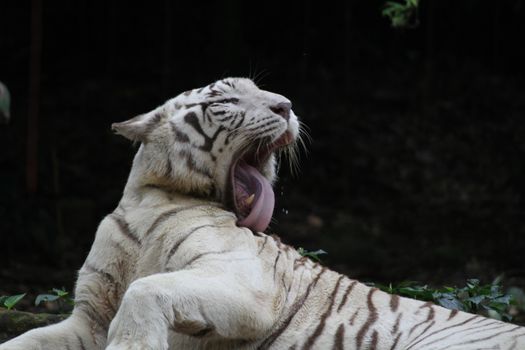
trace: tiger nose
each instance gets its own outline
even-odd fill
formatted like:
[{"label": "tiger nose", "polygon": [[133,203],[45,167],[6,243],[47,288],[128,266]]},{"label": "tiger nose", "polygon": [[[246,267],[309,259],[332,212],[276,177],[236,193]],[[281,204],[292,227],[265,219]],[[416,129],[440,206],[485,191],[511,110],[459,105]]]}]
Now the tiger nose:
[{"label": "tiger nose", "polygon": [[272,106],[270,106],[270,110],[275,113],[281,116],[287,121],[288,121],[290,117],[290,113],[292,105],[290,102],[281,102],[276,105]]}]

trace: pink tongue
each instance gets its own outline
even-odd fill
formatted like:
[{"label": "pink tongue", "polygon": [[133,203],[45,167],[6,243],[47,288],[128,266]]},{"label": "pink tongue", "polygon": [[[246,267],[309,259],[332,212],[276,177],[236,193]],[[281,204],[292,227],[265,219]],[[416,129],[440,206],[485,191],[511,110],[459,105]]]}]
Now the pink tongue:
[{"label": "pink tongue", "polygon": [[255,196],[249,214],[238,222],[239,226],[244,226],[256,231],[262,232],[268,227],[272,216],[275,202],[274,193],[271,185],[265,177],[255,168],[247,164],[243,163],[237,166],[237,170],[241,173],[243,178],[248,178],[251,183],[249,187],[254,191]]}]

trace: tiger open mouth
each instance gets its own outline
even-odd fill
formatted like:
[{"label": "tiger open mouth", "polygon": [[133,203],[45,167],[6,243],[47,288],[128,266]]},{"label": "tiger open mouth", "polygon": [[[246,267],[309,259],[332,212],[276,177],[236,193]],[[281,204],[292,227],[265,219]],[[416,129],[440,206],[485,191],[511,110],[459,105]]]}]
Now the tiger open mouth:
[{"label": "tiger open mouth", "polygon": [[272,186],[266,177],[260,173],[268,161],[271,154],[276,150],[293,142],[293,135],[288,131],[272,143],[255,147],[250,149],[234,160],[230,172],[233,202],[234,209],[239,219],[237,223],[240,226],[247,227],[256,231],[264,231],[269,224],[272,216],[275,202],[275,198]]}]

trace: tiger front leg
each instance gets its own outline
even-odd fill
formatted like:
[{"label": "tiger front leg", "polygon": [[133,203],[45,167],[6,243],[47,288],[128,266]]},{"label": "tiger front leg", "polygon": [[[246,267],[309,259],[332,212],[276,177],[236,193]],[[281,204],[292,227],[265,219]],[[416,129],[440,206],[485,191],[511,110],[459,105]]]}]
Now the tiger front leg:
[{"label": "tiger front leg", "polygon": [[208,342],[221,339],[237,340],[257,339],[267,332],[274,324],[276,317],[273,312],[271,298],[266,298],[263,291],[256,291],[228,275],[215,275],[199,270],[185,270],[176,272],[153,275],[134,281],[125,293],[122,303],[110,326],[108,337],[108,350],[133,349],[168,349],[168,335],[170,331],[195,337],[196,340],[204,339]]}]

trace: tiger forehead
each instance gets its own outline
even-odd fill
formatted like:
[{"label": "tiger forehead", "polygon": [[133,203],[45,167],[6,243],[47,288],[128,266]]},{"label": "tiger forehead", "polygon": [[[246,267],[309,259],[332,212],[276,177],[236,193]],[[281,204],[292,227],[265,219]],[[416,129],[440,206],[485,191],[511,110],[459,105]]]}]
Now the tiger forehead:
[{"label": "tiger forehead", "polygon": [[204,87],[203,87],[187,91],[178,96],[185,101],[182,103],[195,103],[221,96],[242,95],[247,95],[260,91],[253,81],[247,78],[226,78],[212,83]]}]

